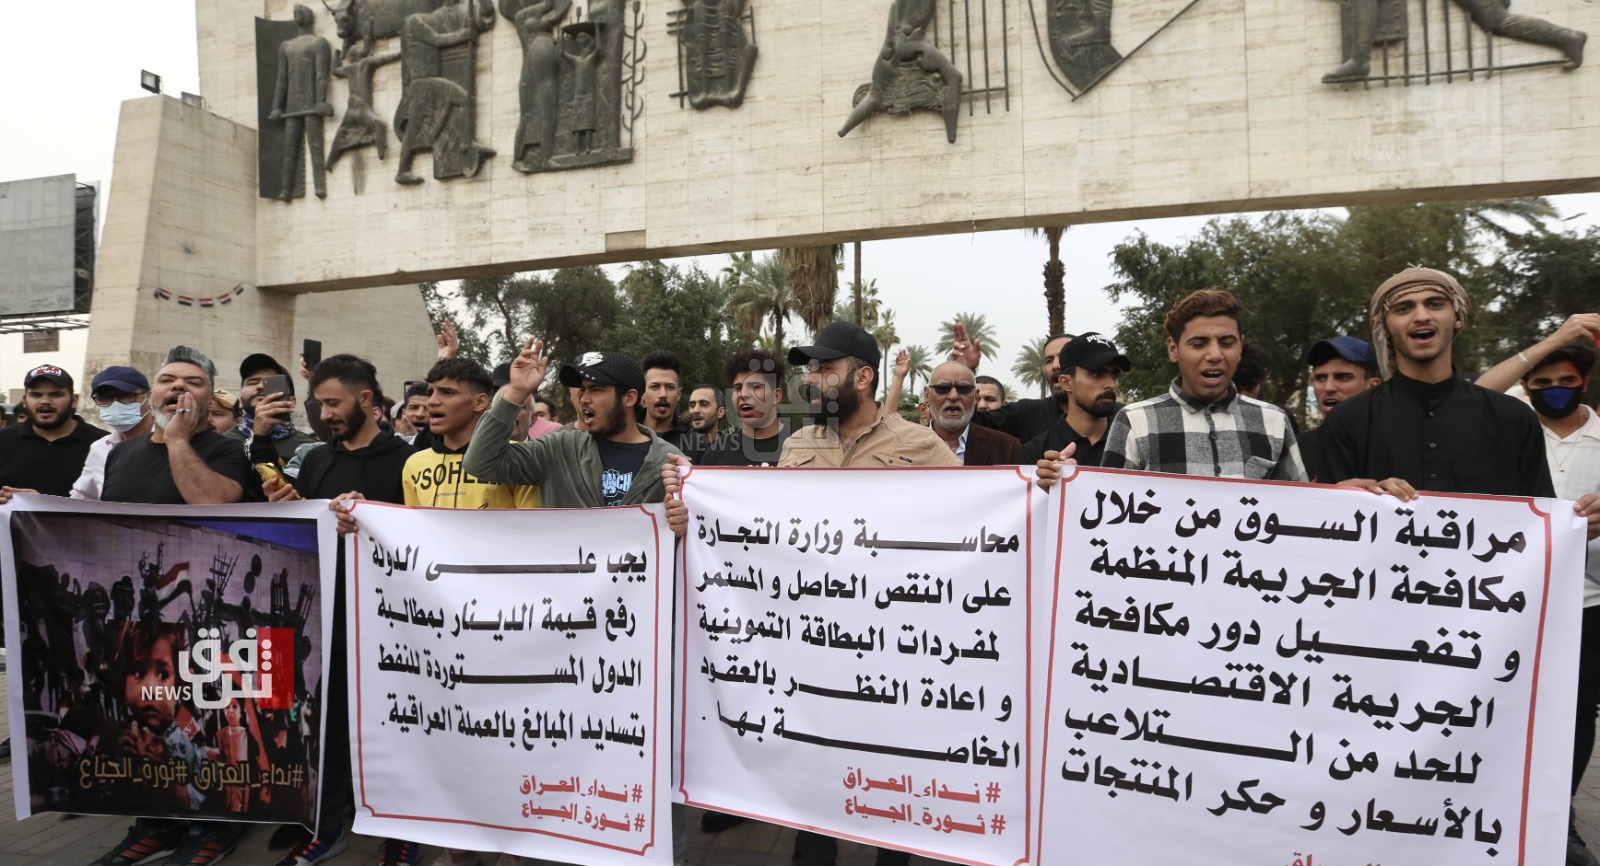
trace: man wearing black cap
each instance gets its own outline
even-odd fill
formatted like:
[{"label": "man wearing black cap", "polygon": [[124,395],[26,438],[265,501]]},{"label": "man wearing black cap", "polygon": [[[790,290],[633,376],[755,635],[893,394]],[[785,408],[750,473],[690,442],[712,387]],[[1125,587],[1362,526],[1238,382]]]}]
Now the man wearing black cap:
[{"label": "man wearing black cap", "polygon": [[1088,332],[1066,344],[1060,352],[1058,374],[1053,389],[1066,410],[1062,420],[1022,446],[1019,458],[1023,465],[1033,465],[1050,453],[1058,454],[1076,442],[1075,461],[1081,466],[1099,466],[1110,421],[1123,406],[1116,400],[1120,375],[1132,368],[1129,359],[1117,349],[1110,339],[1098,333]]},{"label": "man wearing black cap", "polygon": [[[1382,383],[1376,353],[1369,342],[1352,336],[1342,335],[1316,342],[1307,352],[1306,363],[1311,366],[1311,384],[1317,405],[1324,420],[1336,405]],[[1320,427],[1300,433],[1297,440],[1306,469],[1312,481],[1331,481],[1320,476],[1321,463],[1320,448],[1317,435]]]},{"label": "man wearing black cap", "polygon": [[778,464],[785,467],[960,466],[961,460],[931,429],[903,420],[896,412],[883,412],[875,398],[880,350],[873,336],[856,324],[836,320],[820,330],[814,345],[790,348],[788,359],[792,365],[805,365],[804,395],[809,403],[811,416],[816,423],[794,433],[786,442]]},{"label": "man wearing black cap", "polygon": [[[253,462],[283,464],[292,459],[301,445],[314,444],[317,440],[293,427],[291,418],[296,402],[293,379],[282,365],[266,353],[256,353],[246,357],[240,367],[241,385],[239,396],[244,415],[239,425],[222,432],[225,436],[245,441]],[[263,393],[267,380],[275,374],[285,377],[288,391],[284,392]]]},{"label": "man wearing black cap", "polygon": [[91,384],[91,396],[100,411],[100,420],[113,431],[91,445],[81,473],[71,488],[70,498],[93,501],[100,501],[106,460],[113,447],[120,442],[145,435],[153,428],[148,379],[133,367],[111,366],[96,374]]},{"label": "man wearing black cap", "polygon": [[682,453],[638,422],[640,399],[645,390],[644,372],[633,358],[616,352],[588,352],[560,369],[560,383],[578,392],[577,409],[586,430],[562,429],[536,439],[513,444],[510,440],[517,417],[547,376],[549,358],[543,354],[543,342],[530,340],[510,366],[509,380],[478,424],[464,458],[464,470],[480,479],[499,484],[540,484],[544,507],[579,508],[660,502],[664,495],[660,468],[669,455]]},{"label": "man wearing black cap", "polygon": [[[880,351],[874,338],[858,325],[838,320],[821,329],[814,345],[790,348],[788,359],[792,365],[805,365],[804,393],[815,423],[792,434],[785,443],[779,465],[785,467],[858,467],[961,466],[961,459],[929,428],[906,421],[893,411],[883,413],[875,398]],[[837,860],[837,839],[803,830],[796,836],[795,855],[801,866],[832,866]],[[908,853],[879,848],[877,866],[899,866],[909,861]]]},{"label": "man wearing black cap", "polygon": [[29,420],[0,430],[0,486],[66,497],[82,470],[92,444],[108,433],[86,423],[75,413],[76,401],[72,376],[58,366],[46,364],[30,370],[24,378],[24,402]]}]

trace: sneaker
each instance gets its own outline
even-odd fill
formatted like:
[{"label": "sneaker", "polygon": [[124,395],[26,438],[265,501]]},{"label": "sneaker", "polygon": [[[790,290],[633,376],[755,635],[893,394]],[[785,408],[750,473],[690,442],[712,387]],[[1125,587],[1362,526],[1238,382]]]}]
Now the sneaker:
[{"label": "sneaker", "polygon": [[248,830],[250,825],[244,823],[209,821],[196,821],[191,823],[177,849],[166,862],[166,866],[210,866],[221,861],[231,853]]},{"label": "sneaker", "polygon": [[[432,863],[432,866],[483,866],[484,862],[479,852],[461,851],[457,849],[447,849],[439,854]],[[457,854],[465,855],[463,859],[454,859]]]},{"label": "sneaker", "polygon": [[278,827],[270,837],[267,847],[269,851],[286,851],[293,850],[297,851],[310,843],[313,838],[313,834],[300,824],[285,824]]},{"label": "sneaker", "polygon": [[396,839],[384,839],[381,845],[381,853],[380,862],[381,866],[415,866],[420,857],[421,851],[420,846],[415,843]]},{"label": "sneaker", "polygon": [[93,862],[90,866],[134,866],[153,861],[157,858],[172,853],[184,838],[186,825],[179,823],[167,829],[148,831],[138,825],[131,826],[122,842]]},{"label": "sneaker", "polygon": [[349,846],[348,834],[342,834],[329,840],[322,837],[314,837],[298,849],[292,851],[279,860],[277,866],[310,866],[331,860],[344,852]]}]

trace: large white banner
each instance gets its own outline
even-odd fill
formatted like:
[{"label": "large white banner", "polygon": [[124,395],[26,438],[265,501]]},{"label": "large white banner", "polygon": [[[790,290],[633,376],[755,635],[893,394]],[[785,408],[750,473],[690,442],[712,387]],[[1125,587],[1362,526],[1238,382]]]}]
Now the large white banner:
[{"label": "large white banner", "polygon": [[497,851],[594,866],[671,861],[672,840],[668,812],[672,539],[659,506],[581,510],[479,511],[412,509],[362,502],[353,509],[360,530],[349,540],[347,579],[356,807],[355,832],[473,850]]},{"label": "large white banner", "polygon": [[1582,523],[1562,501],[1428,495],[1407,504],[1361,491],[1084,470],[1065,482],[1052,505],[1052,528],[1060,536],[1044,749],[1040,862],[1094,866],[1181,861],[1192,866],[1398,864],[1550,864],[1564,861],[1584,543]]},{"label": "large white banner", "polygon": [[691,804],[965,863],[1007,866],[1030,861],[1032,797],[1030,586],[1044,570],[1045,496],[1013,467],[986,469],[693,469],[685,476],[684,499],[690,513],[680,594],[682,791]]}]

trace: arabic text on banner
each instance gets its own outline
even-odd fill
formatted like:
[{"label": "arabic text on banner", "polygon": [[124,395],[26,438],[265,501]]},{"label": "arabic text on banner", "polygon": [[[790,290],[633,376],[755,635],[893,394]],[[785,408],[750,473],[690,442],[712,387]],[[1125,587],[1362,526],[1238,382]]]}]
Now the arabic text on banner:
[{"label": "arabic text on banner", "polygon": [[870,470],[695,469],[685,478],[684,499],[690,511],[680,609],[683,762],[682,787],[688,803],[960,862],[1009,866],[1030,860],[1030,576],[1043,560],[1044,496],[1014,467],[985,470]]},{"label": "arabic text on banner", "polygon": [[671,554],[672,540],[659,506],[581,510],[475,511],[412,509],[362,502],[353,510],[360,530],[349,539],[348,608],[352,617],[350,661],[357,832],[471,850],[498,851],[592,866],[671,860],[667,789],[669,762]]},{"label": "arabic text on banner", "polygon": [[55,812],[314,824],[318,797],[325,673],[324,641],[333,601],[321,588],[332,585],[332,547],[325,563],[318,554],[335,536],[326,503],[262,506],[167,507],[73,502],[55,497],[21,495],[5,511],[11,528],[2,538],[11,720],[16,758],[16,816]]},{"label": "arabic text on banner", "polygon": [[1061,537],[1044,751],[1041,862],[1095,865],[1166,860],[1172,839],[1183,839],[1185,862],[1199,864],[1536,864],[1560,862],[1565,839],[1583,557],[1583,526],[1568,502],[1426,495],[1410,504],[1360,491],[1083,470],[1064,483],[1051,509]]}]

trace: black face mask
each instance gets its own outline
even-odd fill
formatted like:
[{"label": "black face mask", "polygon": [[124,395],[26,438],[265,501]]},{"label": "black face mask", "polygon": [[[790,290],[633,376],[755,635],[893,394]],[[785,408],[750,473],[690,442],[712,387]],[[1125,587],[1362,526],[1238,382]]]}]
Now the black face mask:
[{"label": "black face mask", "polygon": [[1549,387],[1540,389],[1528,389],[1527,393],[1533,407],[1540,415],[1553,419],[1563,419],[1573,414],[1580,406],[1580,389],[1568,387]]}]

